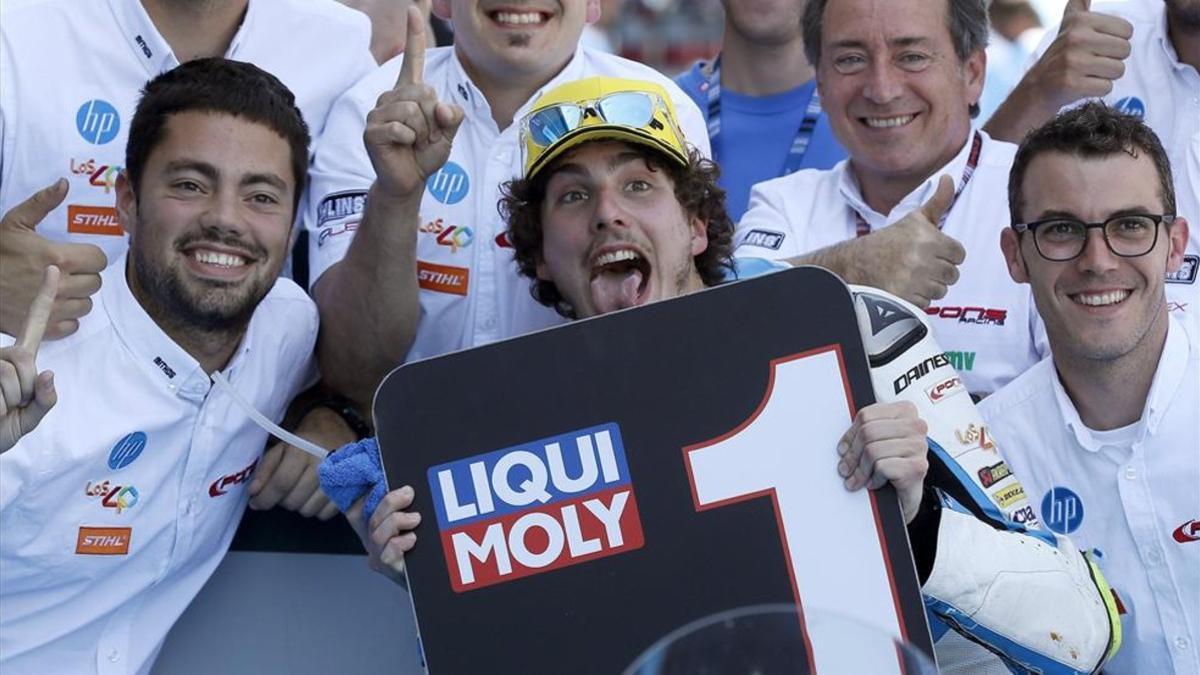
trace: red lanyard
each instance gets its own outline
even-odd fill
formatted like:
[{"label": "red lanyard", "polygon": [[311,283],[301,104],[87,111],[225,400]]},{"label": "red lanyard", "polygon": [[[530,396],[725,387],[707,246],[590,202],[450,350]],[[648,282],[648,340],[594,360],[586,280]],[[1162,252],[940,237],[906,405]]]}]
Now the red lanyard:
[{"label": "red lanyard", "polygon": [[[982,145],[982,138],[980,133],[975,131],[972,146],[958,189],[954,195],[950,204],[938,223],[939,229],[943,226],[948,215],[969,182],[977,166]],[[856,221],[856,237],[861,237],[871,233],[871,228],[861,213],[851,207]]]}]

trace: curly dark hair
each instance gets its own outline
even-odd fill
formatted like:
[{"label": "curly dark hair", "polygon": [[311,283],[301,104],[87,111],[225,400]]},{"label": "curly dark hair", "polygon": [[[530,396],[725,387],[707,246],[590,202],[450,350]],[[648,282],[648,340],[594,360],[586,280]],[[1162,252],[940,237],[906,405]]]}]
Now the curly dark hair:
[{"label": "curly dark hair", "polygon": [[[717,185],[720,168],[693,148],[689,153],[689,161],[686,167],[665,160],[661,153],[645,146],[630,144],[630,148],[641,156],[650,168],[666,171],[672,181],[675,196],[688,217],[694,216],[706,223],[708,247],[693,259],[704,286],[714,286],[725,280],[727,272],[732,270],[733,235],[734,227],[725,207],[725,191]],[[537,279],[536,268],[542,256],[543,239],[541,213],[547,183],[567,154],[541,171],[532,179],[515,179],[502,184],[499,207],[507,222],[508,232],[520,273],[532,279],[531,294],[539,303],[552,307],[561,315],[570,319],[577,318],[574,308],[566,301],[553,282]]]}]

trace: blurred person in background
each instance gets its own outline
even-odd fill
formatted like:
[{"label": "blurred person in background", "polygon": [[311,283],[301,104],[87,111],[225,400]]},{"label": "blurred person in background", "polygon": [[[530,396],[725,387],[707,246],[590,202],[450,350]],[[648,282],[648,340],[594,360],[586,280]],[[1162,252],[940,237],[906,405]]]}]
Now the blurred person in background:
[{"label": "blurred person in background", "polygon": [[[1142,118],[1163,142],[1173,166],[1178,215],[1194,219],[1200,218],[1200,0],[1131,0],[1124,2],[1090,3],[1086,0],[1072,0],[1066,4],[1059,27],[1050,30],[1039,51],[1040,56],[985,127],[995,137],[1017,143],[1028,131],[1047,121],[1062,108],[1086,98],[1099,98],[1117,109]],[[1170,313],[1191,325],[1191,335],[1200,334],[1200,237],[1193,231],[1188,242],[1183,265],[1167,279],[1166,300]]]},{"label": "blurred person in background", "polygon": [[746,213],[752,185],[805,168],[828,169],[846,156],[822,110],[812,67],[805,56],[801,21],[805,0],[724,0],[724,34],[720,54],[711,61],[699,61],[675,80],[705,113],[714,158],[721,167],[720,186],[726,190],[729,213],[736,223]]},{"label": "blurred person in background", "polygon": [[707,155],[710,150],[701,112],[672,81],[646,66],[579,45],[583,26],[600,18],[598,0],[516,3],[497,0],[435,0],[432,11],[454,25],[455,46],[434,49],[414,51],[414,31],[410,28],[406,52],[354,86],[333,108],[327,134],[317,146],[307,224],[313,270],[312,292],[323,317],[318,352],[325,379],[333,388],[364,406],[383,377],[399,364],[517,335],[561,322],[561,317],[534,301],[517,272],[502,217],[497,210],[499,184],[521,173],[518,120],[539,92],[558,83],[598,75],[638,78],[661,82],[677,109],[687,140]]},{"label": "blurred person in background", "polygon": [[1020,80],[1045,31],[1037,13],[1027,0],[992,0],[988,8],[989,22],[991,28],[987,50],[987,76],[980,104],[980,119],[989,119],[994,112]]}]

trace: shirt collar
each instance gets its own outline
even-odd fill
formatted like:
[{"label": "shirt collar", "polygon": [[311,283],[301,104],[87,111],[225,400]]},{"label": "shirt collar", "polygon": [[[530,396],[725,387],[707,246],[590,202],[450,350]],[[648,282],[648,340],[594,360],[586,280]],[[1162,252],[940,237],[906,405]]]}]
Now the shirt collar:
[{"label": "shirt collar", "polygon": [[[151,19],[140,0],[107,0],[121,30],[122,38],[133,51],[139,62],[142,63],[150,77],[156,76],[179,65],[178,59]],[[242,22],[235,34],[225,55],[228,58],[236,58],[239,48],[255,19],[262,11],[258,6],[263,3],[250,0]]]},{"label": "shirt collar", "polygon": [[196,360],[168,336],[148,314],[132,293],[126,276],[127,254],[123,255],[102,273],[101,295],[103,306],[118,337],[153,381],[175,394],[204,397],[211,384],[207,375]]},{"label": "shirt collar", "polygon": [[[1147,398],[1136,435],[1136,443],[1143,443],[1147,435],[1155,435],[1164,415],[1182,384],[1192,345],[1182,326],[1173,317],[1169,317],[1167,334],[1162,353]],[[1081,448],[1089,452],[1098,452],[1102,446],[1093,436],[1091,430],[1083,423],[1076,408],[1061,383],[1056,368],[1051,368],[1051,383],[1055,398],[1063,418]]]},{"label": "shirt collar", "polygon": [[[986,133],[973,127],[969,131],[959,152],[945,165],[933,173],[899,202],[891,213],[907,213],[917,208],[930,198],[936,190],[941,175],[948,174],[952,177],[956,195],[960,189],[975,133],[979,133],[983,138],[984,147],[981,151],[981,156],[986,152],[989,139]],[[884,226],[891,220],[891,214],[879,214],[866,204],[853,170],[851,160],[847,159],[840,166],[839,191],[849,206],[863,216],[874,230]]]},{"label": "shirt collar", "polygon": [[[450,76],[449,80],[455,101],[461,105],[468,114],[477,114],[491,119],[490,105],[482,93],[468,75],[460,59],[456,48],[449,47],[452,51]],[[536,91],[514,114],[512,127],[519,128],[520,121],[538,98],[546,91],[566,82],[584,78],[584,46],[577,45],[575,52],[562,70],[543,86]]]},{"label": "shirt collar", "polygon": [[178,62],[170,47],[150,18],[140,0],[107,0],[121,31],[121,38],[132,51],[151,77],[176,66]]}]

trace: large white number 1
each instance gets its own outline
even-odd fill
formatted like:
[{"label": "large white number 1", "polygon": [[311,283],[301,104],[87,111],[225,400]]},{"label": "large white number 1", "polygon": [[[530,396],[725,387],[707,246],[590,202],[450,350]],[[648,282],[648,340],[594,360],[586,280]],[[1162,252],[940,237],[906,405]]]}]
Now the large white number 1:
[{"label": "large white number 1", "polygon": [[[846,492],[838,478],[836,444],[851,422],[852,406],[838,346],[831,346],[774,361],[768,388],[757,410],[737,428],[714,440],[683,449],[696,509],[701,511],[762,496],[771,496],[797,604],[809,618],[831,613],[857,619],[903,642],[904,632],[872,494],[866,491]],[[862,635],[848,635],[845,626],[831,626],[816,620],[806,622],[804,640],[816,672],[903,672],[895,650],[887,640],[864,641]],[[842,570],[868,570],[861,577]]]}]

